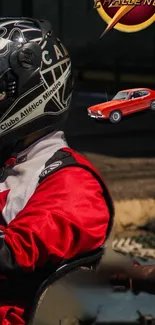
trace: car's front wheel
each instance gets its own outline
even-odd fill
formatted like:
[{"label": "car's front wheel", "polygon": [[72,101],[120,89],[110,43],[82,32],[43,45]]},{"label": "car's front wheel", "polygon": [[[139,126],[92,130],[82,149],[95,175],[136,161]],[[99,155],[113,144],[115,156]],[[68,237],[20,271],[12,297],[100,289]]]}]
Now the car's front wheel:
[{"label": "car's front wheel", "polygon": [[121,112],[117,110],[118,111],[113,111],[110,115],[109,119],[111,123],[117,123],[121,121],[122,117],[122,116]]},{"label": "car's front wheel", "polygon": [[155,110],[155,99],[153,102],[152,100],[151,107],[150,105],[151,110]]}]

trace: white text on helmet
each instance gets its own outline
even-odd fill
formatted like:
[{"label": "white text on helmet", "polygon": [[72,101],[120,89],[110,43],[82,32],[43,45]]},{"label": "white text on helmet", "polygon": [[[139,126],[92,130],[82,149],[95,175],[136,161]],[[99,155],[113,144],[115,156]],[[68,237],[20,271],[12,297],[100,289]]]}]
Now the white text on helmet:
[{"label": "white text on helmet", "polygon": [[54,47],[56,55],[58,61],[59,59],[64,57],[64,55],[60,50],[57,45],[54,45]]},{"label": "white text on helmet", "polygon": [[47,51],[43,51],[42,54],[42,58],[43,62],[47,65],[51,65],[52,63],[52,59],[51,58],[47,59],[48,56],[49,58],[49,51],[45,50]]}]

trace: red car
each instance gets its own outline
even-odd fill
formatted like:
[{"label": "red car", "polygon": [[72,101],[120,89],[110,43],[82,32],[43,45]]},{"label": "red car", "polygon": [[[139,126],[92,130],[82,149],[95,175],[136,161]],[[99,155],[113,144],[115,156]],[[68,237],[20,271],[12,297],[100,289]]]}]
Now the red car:
[{"label": "red car", "polygon": [[155,110],[155,91],[152,90],[147,88],[136,88],[138,89],[133,89],[125,90],[118,92],[114,98],[110,101],[90,107],[88,110],[88,114],[90,117],[102,120],[103,119],[108,119],[113,123],[119,123],[123,116],[138,112],[147,109]]}]

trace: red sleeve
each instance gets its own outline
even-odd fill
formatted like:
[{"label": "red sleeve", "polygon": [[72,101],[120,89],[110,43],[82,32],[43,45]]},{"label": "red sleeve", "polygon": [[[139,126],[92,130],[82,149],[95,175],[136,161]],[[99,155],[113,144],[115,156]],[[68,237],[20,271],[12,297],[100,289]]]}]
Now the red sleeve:
[{"label": "red sleeve", "polygon": [[102,245],[105,239],[109,218],[109,212],[103,196],[102,189],[96,179],[87,171],[77,167],[68,167],[50,176],[40,184],[33,195],[28,202],[26,206],[9,225],[5,231],[5,244],[10,248],[17,263],[20,267],[26,271],[30,271],[34,270],[35,266],[43,266],[51,256],[53,262],[56,262],[63,258],[70,258],[80,253],[94,249]]}]

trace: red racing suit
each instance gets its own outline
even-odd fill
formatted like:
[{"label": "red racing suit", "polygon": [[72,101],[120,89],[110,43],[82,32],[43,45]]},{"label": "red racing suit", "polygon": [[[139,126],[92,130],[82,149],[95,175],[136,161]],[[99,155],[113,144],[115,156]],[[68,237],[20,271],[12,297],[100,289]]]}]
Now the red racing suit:
[{"label": "red racing suit", "polygon": [[[55,132],[48,135],[39,140],[17,155],[17,160],[12,158],[7,161],[5,167],[1,171],[0,180],[0,274],[8,279],[11,274],[18,275],[19,272],[30,273],[34,272],[38,268],[42,268],[49,260],[56,265],[64,259],[68,259],[74,256],[97,248],[103,244],[111,228],[113,217],[113,205],[108,191],[103,181],[98,173],[88,160],[68,147],[63,132]],[[20,303],[9,302],[0,302],[0,325],[19,324],[24,324],[24,306]],[[2,279],[0,283],[7,281]]]}]

